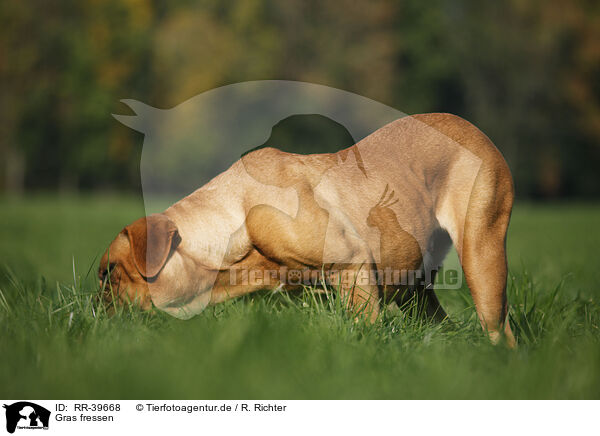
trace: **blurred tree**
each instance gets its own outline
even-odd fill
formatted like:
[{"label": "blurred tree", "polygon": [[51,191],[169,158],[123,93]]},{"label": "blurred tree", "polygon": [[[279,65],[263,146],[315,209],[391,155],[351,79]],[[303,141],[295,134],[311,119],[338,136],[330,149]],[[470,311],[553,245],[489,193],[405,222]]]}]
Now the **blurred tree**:
[{"label": "blurred tree", "polygon": [[397,48],[394,43],[394,17],[396,13],[396,2],[385,0],[376,0],[368,2],[345,0],[334,2],[322,2],[315,0],[302,1],[280,2],[272,10],[273,21],[277,24],[279,37],[284,41],[283,57],[278,60],[279,78],[305,81],[344,89],[389,104],[395,103],[392,91],[396,71],[395,60]]},{"label": "blurred tree", "polygon": [[320,2],[313,0],[234,0],[226,3],[215,0],[106,0],[59,0],[51,3],[37,0],[33,3],[0,2],[0,190],[13,192],[44,188],[82,189],[137,186],[141,137],[113,120],[109,113],[122,113],[120,98],[135,98],[157,107],[172,107],[204,91],[229,83],[265,79],[303,80],[344,89],[381,101],[407,113],[445,111],[464,116],[485,131],[504,153],[514,173],[519,197],[600,196],[600,179],[594,174],[600,160],[600,4],[583,0],[565,1],[513,0],[504,3],[470,0],[395,1],[391,0]]},{"label": "blurred tree", "polygon": [[226,9],[219,1],[207,0],[190,7],[186,5],[173,6],[155,30],[152,68],[157,79],[156,83],[157,89],[156,101],[162,106],[172,107],[202,92],[230,83],[261,78],[274,78],[277,74],[277,61],[280,57],[282,42],[266,20],[267,2],[261,0],[239,1],[229,2]]},{"label": "blurred tree", "polygon": [[28,19],[28,9],[26,5],[16,2],[1,2],[0,7],[0,74],[2,86],[0,94],[0,155],[2,163],[0,170],[0,189],[21,193],[24,187],[24,176],[25,154],[23,149],[17,146],[17,139],[16,131],[24,105],[24,100],[26,93],[26,85],[25,74],[33,68],[37,55],[35,48],[22,42],[20,36],[27,29]]},{"label": "blurred tree", "polygon": [[122,95],[141,91],[140,82],[131,80],[147,63],[149,45],[147,33],[151,24],[151,5],[144,0],[94,1],[83,2],[64,0],[56,4],[39,1],[36,7],[17,2],[4,2],[1,7],[0,20],[2,51],[0,70],[2,85],[0,112],[3,121],[2,152],[4,156],[4,189],[18,193],[25,187],[33,188],[60,187],[67,189],[110,184],[110,177],[120,174],[129,164],[132,142],[119,140],[122,133],[112,130],[111,109]]},{"label": "blurred tree", "polygon": [[229,83],[251,80],[268,79],[300,80],[333,86],[391,103],[393,99],[390,93],[393,81],[394,53],[392,26],[393,2],[382,0],[372,1],[366,9],[360,2],[348,1],[325,3],[314,0],[307,1],[277,2],[270,0],[237,0],[228,3],[227,8],[223,8],[221,3],[213,1],[201,2],[191,8],[174,8],[155,31],[154,69],[163,93],[160,99],[163,105],[174,105],[201,92]]},{"label": "blurred tree", "polygon": [[[593,93],[593,79],[584,68],[572,68],[578,56],[572,44],[580,38],[589,39],[592,27],[598,32],[598,7],[588,7],[588,2],[580,1],[566,3],[561,1],[513,0],[507,3],[485,2],[466,0],[451,14],[449,35],[454,45],[452,51],[458,58],[458,73],[465,91],[465,115],[491,137],[505,154],[513,170],[519,195],[549,197],[595,191],[598,196],[600,185],[596,182],[586,188],[581,184],[580,175],[586,173],[586,179],[593,178],[594,167],[585,162],[585,155],[597,162],[598,157],[584,151],[594,139],[582,132],[580,116],[582,105],[587,105],[587,122],[594,125],[591,107],[598,104],[600,96]],[[579,78],[586,91],[578,109],[573,104],[572,89],[568,86]],[[590,38],[589,44],[600,48],[599,38]],[[578,41],[575,45],[580,50],[583,45]]]}]

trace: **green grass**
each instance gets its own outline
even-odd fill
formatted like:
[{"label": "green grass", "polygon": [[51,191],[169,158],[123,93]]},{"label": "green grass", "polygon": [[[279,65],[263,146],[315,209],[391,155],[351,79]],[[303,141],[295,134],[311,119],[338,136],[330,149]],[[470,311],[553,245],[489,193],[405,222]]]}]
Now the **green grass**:
[{"label": "green grass", "polygon": [[[514,351],[490,345],[480,330],[467,289],[439,292],[440,299],[451,315],[452,323],[430,324],[405,312],[389,307],[375,325],[356,323],[340,309],[338,301],[306,292],[299,295],[260,293],[215,306],[189,321],[181,321],[159,312],[144,313],[125,310],[110,318],[93,302],[97,257],[122,227],[143,214],[141,199],[104,197],[76,198],[36,197],[23,200],[0,199],[0,356],[0,398],[282,398],[600,398],[600,276],[595,255],[600,242],[600,233],[594,228],[600,218],[599,205],[517,205],[509,237],[511,321],[520,345]],[[447,264],[457,263],[453,254]]]}]

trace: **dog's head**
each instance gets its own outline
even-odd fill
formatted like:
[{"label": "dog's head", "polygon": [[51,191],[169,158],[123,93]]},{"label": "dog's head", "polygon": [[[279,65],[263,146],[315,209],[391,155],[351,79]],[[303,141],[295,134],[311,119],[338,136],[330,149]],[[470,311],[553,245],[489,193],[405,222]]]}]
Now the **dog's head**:
[{"label": "dog's head", "polygon": [[113,304],[135,304],[146,310],[152,308],[152,302],[149,290],[150,286],[156,284],[162,271],[170,257],[181,241],[177,227],[167,216],[160,214],[155,214],[139,219],[123,229],[112,242],[100,261],[98,276],[100,282],[101,296],[104,302],[109,306]]}]

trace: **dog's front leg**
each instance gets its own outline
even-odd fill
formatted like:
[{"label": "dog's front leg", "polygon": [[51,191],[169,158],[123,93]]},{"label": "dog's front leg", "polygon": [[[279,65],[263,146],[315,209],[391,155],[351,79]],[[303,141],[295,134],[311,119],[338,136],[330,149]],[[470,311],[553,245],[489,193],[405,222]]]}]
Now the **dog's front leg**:
[{"label": "dog's front leg", "polygon": [[375,321],[379,312],[379,290],[371,263],[366,261],[353,263],[342,265],[335,265],[329,270],[328,279],[329,284],[335,288],[345,308],[351,311],[358,318],[366,319],[373,323]]}]

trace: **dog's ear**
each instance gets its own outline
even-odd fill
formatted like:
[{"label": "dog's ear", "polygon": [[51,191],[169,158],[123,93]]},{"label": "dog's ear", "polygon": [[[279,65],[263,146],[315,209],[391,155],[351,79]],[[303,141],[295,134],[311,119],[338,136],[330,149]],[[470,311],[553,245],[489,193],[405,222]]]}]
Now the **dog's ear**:
[{"label": "dog's ear", "polygon": [[171,251],[180,241],[177,227],[166,215],[154,214],[140,219],[123,229],[128,237],[131,247],[132,256],[136,267],[140,274],[146,278],[152,278],[156,276],[164,266]]}]

